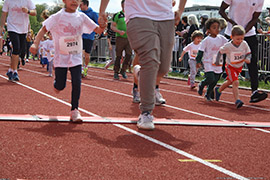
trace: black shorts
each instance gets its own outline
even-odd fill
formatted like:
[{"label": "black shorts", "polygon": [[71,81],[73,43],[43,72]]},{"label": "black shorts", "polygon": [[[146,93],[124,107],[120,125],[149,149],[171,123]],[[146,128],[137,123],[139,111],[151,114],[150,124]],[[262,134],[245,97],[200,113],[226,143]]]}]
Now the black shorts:
[{"label": "black shorts", "polygon": [[84,49],[86,53],[90,54],[91,53],[94,40],[87,39],[83,39],[83,51]]},{"label": "black shorts", "polygon": [[24,53],[26,49],[26,34],[17,34],[19,33],[9,31],[8,33],[10,38],[10,40],[12,44],[12,54],[16,55],[20,55],[23,51]]}]

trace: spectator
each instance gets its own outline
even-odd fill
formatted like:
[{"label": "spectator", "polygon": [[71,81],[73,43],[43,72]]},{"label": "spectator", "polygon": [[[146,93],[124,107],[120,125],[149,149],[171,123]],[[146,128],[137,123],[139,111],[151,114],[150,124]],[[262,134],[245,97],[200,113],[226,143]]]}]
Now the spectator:
[{"label": "spectator", "polygon": [[191,37],[192,33],[196,30],[199,30],[199,25],[197,17],[193,14],[192,14],[188,16],[188,24],[190,25],[187,35],[187,43],[188,45],[191,41]]},{"label": "spectator", "polygon": [[112,22],[108,23],[107,30],[107,39],[110,55],[111,56],[111,60],[108,60],[108,61],[104,67],[106,69],[108,69],[110,66],[111,65],[115,63],[116,51],[115,53],[116,47],[116,36],[115,32],[111,29],[111,23]]},{"label": "spectator", "polygon": [[207,14],[205,14],[201,16],[200,19],[201,22],[200,27],[200,31],[203,32],[204,36],[207,36],[206,28],[205,27],[205,23],[208,19],[209,18]]},{"label": "spectator", "polygon": [[220,30],[219,34],[223,35],[224,37],[225,35],[225,29],[227,26],[227,21],[223,18],[219,18],[220,22]]}]

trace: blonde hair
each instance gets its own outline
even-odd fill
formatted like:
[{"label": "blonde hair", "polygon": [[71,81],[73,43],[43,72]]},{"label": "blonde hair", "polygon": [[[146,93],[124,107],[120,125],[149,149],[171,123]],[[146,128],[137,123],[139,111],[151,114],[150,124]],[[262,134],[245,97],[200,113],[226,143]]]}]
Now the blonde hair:
[{"label": "blonde hair", "polygon": [[204,35],[201,31],[197,30],[195,30],[191,35],[192,41],[194,41],[196,37],[202,37],[203,39]]},{"label": "blonde hair", "polygon": [[234,25],[236,26],[233,26],[231,33],[232,36],[242,35],[246,35],[244,34],[246,33],[244,28],[243,27],[239,25]]}]

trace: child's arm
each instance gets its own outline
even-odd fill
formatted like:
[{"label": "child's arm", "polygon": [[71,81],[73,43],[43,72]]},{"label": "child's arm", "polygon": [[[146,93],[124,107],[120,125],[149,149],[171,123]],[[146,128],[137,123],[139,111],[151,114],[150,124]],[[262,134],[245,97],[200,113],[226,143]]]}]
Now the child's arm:
[{"label": "child's arm", "polygon": [[201,62],[202,64],[202,59],[204,52],[200,50],[199,50],[196,57],[197,66],[200,66]]},{"label": "child's arm", "polygon": [[3,47],[3,38],[4,37],[0,36],[0,53],[2,53],[3,49],[2,51]]},{"label": "child's arm", "polygon": [[249,64],[251,61],[251,55],[252,57],[251,53],[249,53],[245,55],[245,59],[244,59],[247,64]]},{"label": "child's arm", "polygon": [[179,62],[181,62],[183,57],[186,53],[187,52],[183,50],[181,55],[179,59]]},{"label": "child's arm", "polygon": [[39,31],[36,37],[34,42],[31,46],[30,48],[30,52],[33,54],[37,54],[38,49],[39,45],[40,42],[42,38],[45,34],[47,31],[45,26],[43,26]]},{"label": "child's arm", "polygon": [[94,31],[95,32],[99,34],[102,34],[105,28],[102,28],[99,26],[95,28]]},{"label": "child's arm", "polygon": [[220,65],[220,61],[221,55],[222,55],[220,51],[219,50],[216,58],[215,65],[219,66]]}]

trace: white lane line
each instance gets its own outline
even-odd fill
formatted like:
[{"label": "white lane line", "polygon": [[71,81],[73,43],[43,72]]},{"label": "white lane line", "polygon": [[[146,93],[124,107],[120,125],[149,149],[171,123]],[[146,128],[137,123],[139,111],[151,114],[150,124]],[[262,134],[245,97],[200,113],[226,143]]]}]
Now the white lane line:
[{"label": "white lane line", "polygon": [[[217,120],[227,122],[233,122],[231,121],[216,117],[204,114],[193,111],[188,110],[181,108],[180,108],[166,104],[167,105],[162,105],[176,110],[182,111],[193,114],[208,118]],[[132,95],[130,95],[118,92],[118,91],[111,90],[100,87],[95,86],[83,83],[81,84],[84,85],[84,86],[100,90],[105,91],[107,92],[116,94],[127,97],[132,98]],[[42,75],[46,75],[47,74],[43,73],[27,69],[23,68],[23,70],[38,74]],[[256,128],[252,128],[252,129],[260,131],[265,133],[269,133],[270,135],[270,131],[264,130],[265,129]],[[71,80],[67,79],[68,82],[71,82]]]},{"label": "white lane line", "polygon": [[[246,178],[240,175],[221,167],[206,161],[198,157],[181,150],[176,148],[172,146],[162,142],[158,140],[138,132],[122,125],[118,124],[112,124],[115,126],[130,133],[134,134],[147,140],[158,145],[163,147],[176,153],[184,156],[190,159],[192,159],[202,164],[218,171],[222,173],[232,177],[236,179],[244,180],[248,180],[248,178]],[[72,106],[68,103],[57,98],[48,94],[38,90],[27,85],[23,84],[19,82],[14,82],[17,84],[22,86],[35,92],[53,99],[68,106]],[[87,114],[92,115],[92,116],[101,118],[106,119],[106,118],[100,116],[81,108],[79,108],[79,110]],[[7,80],[7,78],[1,75],[0,76],[1,77]]]}]

